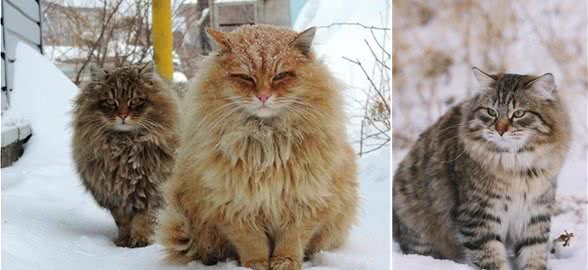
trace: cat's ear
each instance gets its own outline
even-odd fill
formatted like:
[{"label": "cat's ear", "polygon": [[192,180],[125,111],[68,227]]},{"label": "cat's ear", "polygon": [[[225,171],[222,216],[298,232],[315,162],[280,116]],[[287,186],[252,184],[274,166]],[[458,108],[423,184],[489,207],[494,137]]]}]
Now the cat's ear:
[{"label": "cat's ear", "polygon": [[154,63],[151,61],[150,61],[146,63],[141,65],[139,68],[139,73],[143,75],[146,74],[150,74],[154,73],[155,69]]},{"label": "cat's ear", "polygon": [[229,45],[227,40],[223,32],[216,30],[212,28],[207,28],[207,35],[209,39],[210,40],[214,50],[224,50],[229,49]]},{"label": "cat's ear", "polygon": [[140,65],[139,66],[138,71],[141,78],[146,86],[152,86],[154,82],[155,81],[159,79],[159,77],[154,64],[152,61],[150,61],[144,64]]},{"label": "cat's ear", "polygon": [[494,82],[495,82],[496,78],[495,76],[487,73],[483,71],[476,67],[472,67],[472,71],[477,80],[479,84],[480,88],[485,88],[487,87]]},{"label": "cat's ear", "polygon": [[554,77],[551,73],[547,73],[530,81],[527,85],[531,87],[537,95],[546,99],[551,100],[555,98],[556,88]]},{"label": "cat's ear", "polygon": [[95,82],[100,81],[107,75],[107,72],[97,65],[93,63],[90,63],[88,67],[89,72],[91,81]]},{"label": "cat's ear", "polygon": [[304,55],[308,55],[311,49],[312,42],[314,38],[316,31],[316,27],[311,27],[298,34],[297,36],[292,43],[292,47],[293,46],[301,51]]}]

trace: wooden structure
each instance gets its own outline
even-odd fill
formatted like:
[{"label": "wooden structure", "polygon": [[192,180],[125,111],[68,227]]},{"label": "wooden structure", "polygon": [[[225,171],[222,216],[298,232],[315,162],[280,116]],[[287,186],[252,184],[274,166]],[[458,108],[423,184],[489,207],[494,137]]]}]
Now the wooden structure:
[{"label": "wooden structure", "polygon": [[[43,50],[41,26],[41,5],[40,0],[1,0],[1,5],[2,11],[1,18],[2,40],[1,48],[2,68],[1,80],[2,90],[1,106],[2,114],[10,108],[10,98],[12,92],[19,90],[14,87],[13,81],[14,75],[14,64],[17,60],[15,54],[17,42],[22,42],[27,44],[42,54]],[[2,127],[1,167],[9,166],[21,156],[23,152],[23,144],[30,138],[32,130],[29,125]]]},{"label": "wooden structure", "polygon": [[43,52],[41,26],[41,15],[40,0],[1,0],[2,12],[2,17],[1,21],[2,29],[2,46],[1,50],[2,66],[2,101],[1,105],[2,111],[8,109],[10,102],[10,93],[15,91],[13,83],[14,71],[15,53],[16,44],[18,41],[26,43],[33,48],[37,50],[42,54]]}]

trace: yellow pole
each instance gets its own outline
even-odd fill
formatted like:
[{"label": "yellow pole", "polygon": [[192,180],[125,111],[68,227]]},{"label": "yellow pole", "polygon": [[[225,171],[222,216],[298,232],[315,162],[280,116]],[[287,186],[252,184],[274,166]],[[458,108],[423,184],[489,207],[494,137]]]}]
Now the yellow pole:
[{"label": "yellow pole", "polygon": [[157,69],[162,77],[168,80],[172,80],[173,76],[173,64],[172,60],[173,40],[172,29],[171,6],[171,0],[152,0],[152,27],[154,51],[154,58]]}]

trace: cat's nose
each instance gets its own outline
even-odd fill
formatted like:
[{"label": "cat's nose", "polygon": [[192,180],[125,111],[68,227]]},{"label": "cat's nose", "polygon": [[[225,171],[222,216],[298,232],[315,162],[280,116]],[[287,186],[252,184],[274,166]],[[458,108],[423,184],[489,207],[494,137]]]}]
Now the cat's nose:
[{"label": "cat's nose", "polygon": [[270,95],[258,95],[257,98],[263,103],[264,103],[269,99]]},{"label": "cat's nose", "polygon": [[118,116],[123,120],[125,120],[127,118],[128,114],[129,113],[120,113],[119,111]]},{"label": "cat's nose", "polygon": [[495,128],[497,132],[498,132],[500,136],[504,136],[502,135],[509,129],[509,125],[508,121],[500,120],[496,123],[496,124]]},{"label": "cat's nose", "polygon": [[124,119],[129,115],[129,111],[128,107],[123,105],[123,106],[120,107],[117,113],[117,114],[122,120],[126,120]]}]

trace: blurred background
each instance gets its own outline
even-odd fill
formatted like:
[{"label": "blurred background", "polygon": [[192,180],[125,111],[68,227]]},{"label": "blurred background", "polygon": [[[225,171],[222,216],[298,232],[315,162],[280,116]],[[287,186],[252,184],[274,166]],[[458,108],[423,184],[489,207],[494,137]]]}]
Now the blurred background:
[{"label": "blurred background", "polygon": [[[88,62],[95,62],[100,66],[109,67],[146,62],[151,60],[153,46],[151,8],[153,0],[46,0],[42,5],[43,23],[43,37],[45,53],[68,77],[78,84],[86,78],[82,76]],[[211,48],[206,36],[205,28],[210,27],[229,31],[246,24],[270,24],[291,27],[306,0],[268,0],[264,1],[248,0],[174,0],[172,4],[172,22],[175,80],[180,81],[192,78],[202,55],[207,55]]]},{"label": "blurred background", "polygon": [[[420,1],[393,0],[393,122],[393,171],[421,133],[450,108],[472,94],[477,84],[470,67],[475,66],[490,73],[503,72],[540,75],[549,72],[554,74],[561,95],[567,103],[572,121],[573,144],[565,165],[560,175],[558,188],[559,214],[552,227],[554,237],[565,229],[574,231],[581,246],[577,250],[576,257],[553,264],[553,269],[586,269],[586,252],[585,243],[587,176],[586,154],[588,150],[587,123],[588,76],[587,51],[588,13],[586,0],[558,1],[554,0],[490,1],[458,0]],[[398,257],[399,265],[409,259]]]},{"label": "blurred background", "polygon": [[417,135],[432,123],[449,108],[471,94],[476,82],[471,72],[471,67],[476,66],[487,72],[527,73],[540,75],[549,72],[554,74],[561,93],[568,101],[573,118],[577,153],[585,152],[588,148],[586,137],[586,99],[588,92],[588,72],[586,48],[587,38],[586,1],[507,1],[503,0],[491,1],[412,1],[394,0],[393,37],[394,47],[393,70],[394,86],[393,90],[394,102],[393,136],[395,149],[403,149],[411,146]]}]

